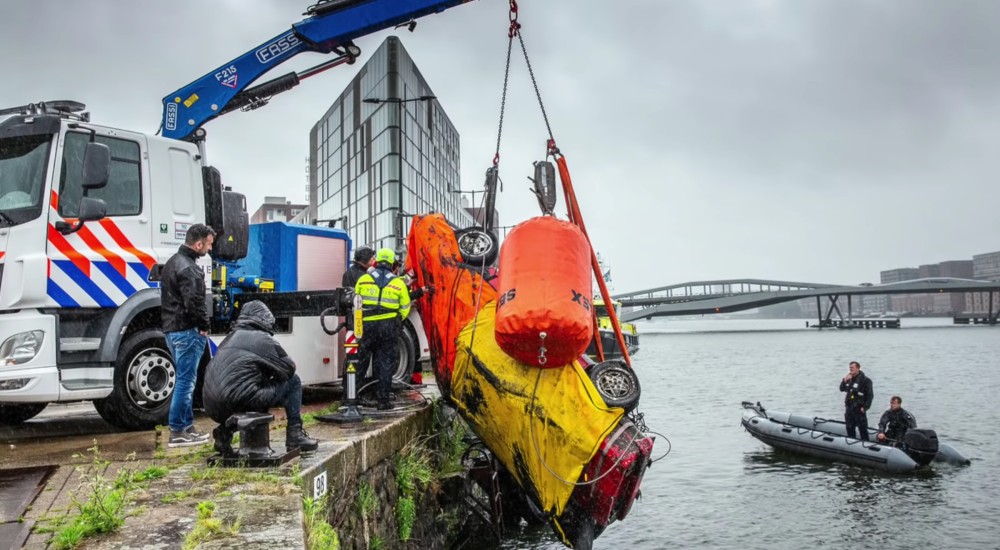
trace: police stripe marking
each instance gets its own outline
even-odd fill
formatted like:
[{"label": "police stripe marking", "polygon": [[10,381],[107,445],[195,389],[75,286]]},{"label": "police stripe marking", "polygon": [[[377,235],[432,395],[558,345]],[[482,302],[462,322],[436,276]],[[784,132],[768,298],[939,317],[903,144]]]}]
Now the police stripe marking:
[{"label": "police stripe marking", "polygon": [[98,222],[119,247],[133,255],[145,266],[147,270],[146,274],[148,275],[148,270],[158,262],[150,255],[136,248],[130,240],[126,237],[112,220],[104,219]]},{"label": "police stripe marking", "polygon": [[90,279],[88,274],[85,274],[73,261],[59,260],[53,260],[53,263],[67,275],[79,287],[99,305],[105,307],[112,307],[117,305],[107,294]]},{"label": "police stripe marking", "polygon": [[47,295],[51,298],[61,307],[80,307],[80,304],[75,300],[50,278],[47,280]]},{"label": "police stripe marking", "polygon": [[48,226],[48,239],[51,244],[76,267],[85,277],[90,278],[90,261],[70,245],[66,238],[55,229],[54,225],[50,223]]}]

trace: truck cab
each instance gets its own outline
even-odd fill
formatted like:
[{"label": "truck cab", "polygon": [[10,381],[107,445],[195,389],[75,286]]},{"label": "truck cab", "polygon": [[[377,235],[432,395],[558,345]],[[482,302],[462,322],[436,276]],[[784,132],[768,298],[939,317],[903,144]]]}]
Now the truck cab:
[{"label": "truck cab", "polygon": [[143,367],[130,374],[131,390],[120,396],[130,400],[129,406],[116,408],[115,414],[162,409],[172,390],[174,372],[160,334],[135,341],[134,336],[159,325],[159,292],[149,276],[152,269],[176,251],[191,224],[206,220],[206,183],[195,144],[90,124],[82,104],[68,101],[23,106],[0,124],[0,422],[18,420],[54,401],[103,400],[114,394],[116,364],[123,343],[139,344]]}]

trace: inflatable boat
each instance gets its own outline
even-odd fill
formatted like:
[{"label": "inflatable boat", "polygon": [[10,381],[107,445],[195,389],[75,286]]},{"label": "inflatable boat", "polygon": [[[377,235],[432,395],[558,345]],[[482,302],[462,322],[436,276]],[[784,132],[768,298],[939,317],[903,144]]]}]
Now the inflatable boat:
[{"label": "inflatable boat", "polygon": [[876,442],[876,430],[869,429],[869,441],[848,437],[845,422],[818,417],[793,414],[766,409],[759,403],[743,402],[742,426],[755,438],[772,447],[790,452],[843,462],[890,472],[909,472],[925,466],[935,461],[967,466],[971,462],[950,445],[940,442],[933,430],[916,428],[908,430],[898,447]]},{"label": "inflatable boat", "polygon": [[[482,506],[497,530],[519,520],[548,522],[564,545],[589,550],[593,540],[611,523],[625,518],[639,493],[639,485],[649,465],[654,440],[638,416],[631,414],[639,399],[639,382],[631,368],[621,361],[592,362],[584,353],[586,341],[575,358],[562,362],[553,329],[518,359],[504,345],[501,309],[514,304],[537,305],[525,286],[504,290],[510,282],[511,267],[504,255],[517,230],[510,233],[502,251],[499,289],[485,280],[485,263],[460,247],[454,228],[439,214],[414,216],[407,242],[406,268],[413,271],[418,286],[433,286],[434,292],[421,298],[421,310],[436,379],[442,398],[451,403],[487,448],[473,466],[486,471],[467,472],[467,477],[479,483],[478,493],[487,495]],[[570,308],[582,309],[581,299],[590,293],[580,292],[571,297]],[[554,253],[543,263],[535,257],[524,260],[549,265]],[[554,315],[555,306],[543,308],[545,315]]]}]

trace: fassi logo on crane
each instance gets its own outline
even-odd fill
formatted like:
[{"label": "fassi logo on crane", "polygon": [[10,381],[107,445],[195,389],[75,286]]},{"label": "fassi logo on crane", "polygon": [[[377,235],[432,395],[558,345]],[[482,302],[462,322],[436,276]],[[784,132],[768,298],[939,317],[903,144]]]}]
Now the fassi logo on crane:
[{"label": "fassi logo on crane", "polygon": [[257,50],[255,54],[261,64],[265,64],[280,56],[295,47],[299,45],[300,42],[293,32],[289,32]]}]

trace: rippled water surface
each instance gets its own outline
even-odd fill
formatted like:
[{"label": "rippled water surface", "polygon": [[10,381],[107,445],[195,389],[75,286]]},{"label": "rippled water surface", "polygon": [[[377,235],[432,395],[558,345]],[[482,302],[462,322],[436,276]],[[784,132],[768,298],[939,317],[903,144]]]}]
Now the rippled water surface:
[{"label": "rippled water surface", "polygon": [[[794,549],[819,547],[850,548],[1000,548],[1000,331],[1000,327],[952,327],[949,320],[903,319],[903,330],[806,330],[803,321],[725,320],[648,322],[640,325],[642,349],[635,361],[642,385],[641,409],[650,428],[668,437],[672,451],[648,471],[642,484],[642,498],[623,522],[614,523],[595,543],[595,548],[741,548]],[[939,437],[972,459],[971,467],[936,465],[929,471],[906,475],[888,475],[852,466],[781,454],[752,438],[740,427],[741,401],[756,401],[777,410],[832,417],[842,416],[843,402],[838,386],[850,360],[858,360],[874,382],[875,405],[868,421],[874,425],[894,393],[903,396],[903,406],[917,417],[919,427],[935,428]],[[517,533],[502,546],[511,549],[562,548],[546,528]],[[667,442],[659,438],[653,455],[666,451]]]}]

